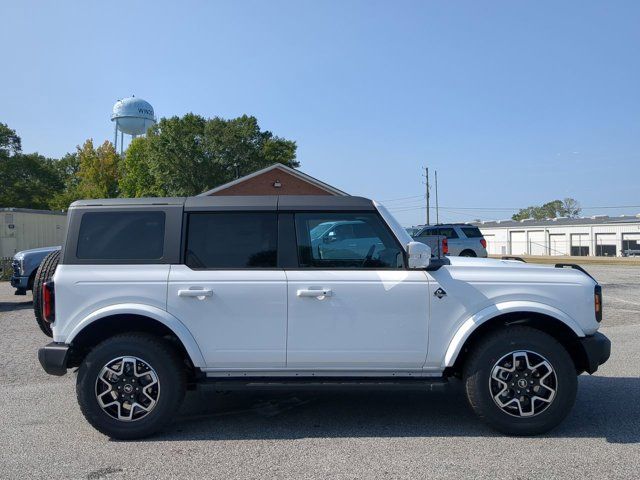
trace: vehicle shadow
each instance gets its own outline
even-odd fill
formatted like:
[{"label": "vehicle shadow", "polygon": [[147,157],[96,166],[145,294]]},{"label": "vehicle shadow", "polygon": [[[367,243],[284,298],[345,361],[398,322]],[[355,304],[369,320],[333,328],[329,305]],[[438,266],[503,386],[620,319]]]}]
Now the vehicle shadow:
[{"label": "vehicle shadow", "polygon": [[21,310],[33,308],[33,302],[30,300],[26,301],[16,302],[0,302],[0,312],[4,312]]},{"label": "vehicle shadow", "polygon": [[[153,437],[151,441],[293,439],[320,437],[417,437],[502,436],[481,423],[466,404],[461,382],[454,382],[442,392],[385,392],[357,391],[291,392],[286,393],[247,391],[223,393],[205,389],[188,393],[178,418],[162,433]],[[561,425],[542,438],[603,438],[612,443],[640,443],[640,378],[581,376],[576,404],[569,416]]]}]

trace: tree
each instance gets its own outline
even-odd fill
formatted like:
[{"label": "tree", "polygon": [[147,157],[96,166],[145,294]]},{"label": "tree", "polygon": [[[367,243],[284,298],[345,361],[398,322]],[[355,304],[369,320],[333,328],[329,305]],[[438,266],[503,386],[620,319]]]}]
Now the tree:
[{"label": "tree", "polygon": [[162,118],[148,133],[146,137],[134,140],[126,153],[119,185],[122,193],[129,196],[157,195],[162,196],[188,196],[197,194],[277,162],[293,167],[297,167],[295,142],[274,136],[272,132],[260,130],[256,117],[244,116],[228,120],[217,117],[208,119],[192,113],[181,117]]},{"label": "tree", "polygon": [[54,161],[36,153],[28,154],[22,154],[21,140],[15,131],[3,123],[0,123],[0,186],[0,206],[24,208],[47,209],[52,195],[62,189],[62,182],[55,168]]},{"label": "tree", "polygon": [[77,186],[77,192],[80,198],[113,198],[118,196],[119,166],[120,158],[111,142],[106,141],[96,149],[93,144],[93,140],[89,139],[80,147],[78,147],[77,156],[78,161],[77,172],[78,181]]},{"label": "tree", "polygon": [[0,191],[0,206],[41,209],[48,209],[51,196],[63,189],[63,184],[55,168],[54,161],[36,153],[28,154],[19,153],[6,157],[0,157],[0,183],[3,187]]},{"label": "tree", "polygon": [[80,180],[78,175],[80,164],[77,153],[68,153],[59,160],[54,162],[54,166],[63,184],[63,189],[54,195],[49,203],[50,208],[54,210],[66,210],[72,202],[80,198],[78,187]]},{"label": "tree", "polygon": [[566,216],[570,218],[574,218],[578,217],[581,213],[582,209],[578,201],[572,198],[565,198],[562,203],[562,209],[563,215],[561,216]]},{"label": "tree", "polygon": [[16,134],[15,130],[11,129],[4,123],[0,123],[0,158],[4,158],[21,153],[21,141],[20,137]]},{"label": "tree", "polygon": [[513,215],[512,219],[517,221],[532,218],[538,220],[549,218],[566,217],[575,217],[579,215],[581,211],[579,204],[574,198],[565,198],[564,201],[559,200],[555,200],[546,203],[541,206],[531,206],[519,210],[519,212]]},{"label": "tree", "polygon": [[122,165],[119,186],[121,195],[126,197],[160,196],[161,192],[156,191],[154,177],[152,176],[148,150],[148,143],[144,137],[139,137],[132,140],[122,161]]}]

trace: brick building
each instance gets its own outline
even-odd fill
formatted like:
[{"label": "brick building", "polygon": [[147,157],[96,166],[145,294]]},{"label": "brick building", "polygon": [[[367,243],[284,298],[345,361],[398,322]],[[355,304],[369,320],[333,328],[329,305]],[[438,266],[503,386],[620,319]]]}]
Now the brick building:
[{"label": "brick building", "polygon": [[344,196],[348,194],[302,172],[279,163],[270,166],[200,194],[200,196],[219,195],[327,195]]}]

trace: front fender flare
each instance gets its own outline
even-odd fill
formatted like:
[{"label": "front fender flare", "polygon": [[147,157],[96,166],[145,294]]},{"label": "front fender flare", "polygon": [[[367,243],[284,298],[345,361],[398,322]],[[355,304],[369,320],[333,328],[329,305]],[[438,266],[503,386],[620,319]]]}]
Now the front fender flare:
[{"label": "front fender flare", "polygon": [[126,314],[143,316],[148,317],[161,323],[171,330],[183,344],[194,366],[201,368],[206,367],[204,357],[197,343],[190,332],[182,322],[168,312],[157,307],[143,304],[128,303],[108,306],[99,309],[84,317],[71,331],[65,338],[65,343],[70,344],[77,335],[89,325],[96,321],[109,316]]},{"label": "front fender flare", "polygon": [[442,366],[444,368],[453,366],[462,348],[467,340],[476,329],[481,325],[495,317],[508,313],[525,312],[538,313],[550,316],[560,321],[566,325],[579,337],[584,337],[585,335],[578,323],[565,313],[558,309],[552,306],[537,302],[527,301],[507,301],[487,307],[468,318],[458,327],[448,346]]}]

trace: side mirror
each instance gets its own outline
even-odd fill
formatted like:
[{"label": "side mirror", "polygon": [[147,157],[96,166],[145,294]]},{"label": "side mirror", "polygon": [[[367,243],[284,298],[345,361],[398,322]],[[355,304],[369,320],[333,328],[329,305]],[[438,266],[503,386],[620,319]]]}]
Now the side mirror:
[{"label": "side mirror", "polygon": [[410,242],[407,244],[408,262],[408,267],[411,269],[423,269],[428,267],[430,263],[431,257],[431,248],[427,245],[423,243],[419,242]]},{"label": "side mirror", "polygon": [[330,231],[323,239],[323,243],[330,243],[334,242],[338,240],[338,238],[335,231]]}]

